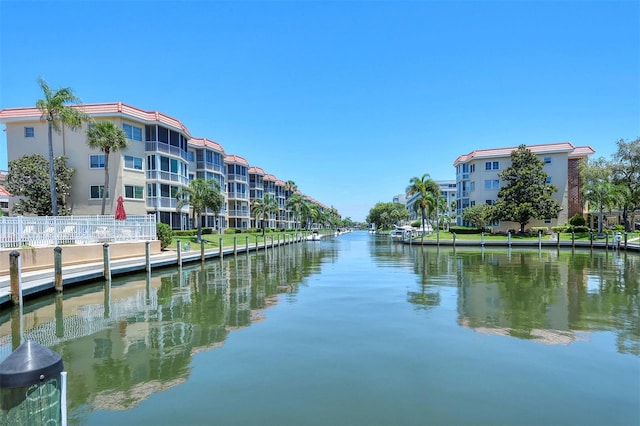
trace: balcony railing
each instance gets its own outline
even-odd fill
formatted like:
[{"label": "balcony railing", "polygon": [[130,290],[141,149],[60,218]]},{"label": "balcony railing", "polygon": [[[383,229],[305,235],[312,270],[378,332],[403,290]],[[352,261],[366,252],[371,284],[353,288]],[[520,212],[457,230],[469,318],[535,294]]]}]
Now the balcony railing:
[{"label": "balcony railing", "polygon": [[227,194],[227,198],[230,199],[248,199],[249,197],[248,193],[232,192],[228,192]]},{"label": "balcony railing", "polygon": [[154,180],[167,181],[180,184],[184,186],[189,186],[189,178],[175,174],[170,172],[151,170],[146,171],[146,178],[149,180]]},{"label": "balcony railing", "polygon": [[171,145],[154,141],[147,141],[145,144],[145,150],[148,152],[161,152],[170,154],[176,156],[180,157],[186,161],[188,161],[188,152],[181,149],[181,148]]},{"label": "balcony railing", "polygon": [[227,176],[227,180],[229,181],[233,181],[248,182],[248,177],[243,175],[237,174],[228,174]]}]

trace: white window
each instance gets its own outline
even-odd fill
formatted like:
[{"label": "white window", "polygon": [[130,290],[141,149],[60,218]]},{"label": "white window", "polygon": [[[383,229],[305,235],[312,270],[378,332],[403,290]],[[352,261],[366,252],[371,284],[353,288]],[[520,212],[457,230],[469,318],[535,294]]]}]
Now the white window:
[{"label": "white window", "polygon": [[29,138],[34,137],[34,127],[25,127],[24,130],[24,136]]},{"label": "white window", "polygon": [[[101,199],[103,198],[104,186],[102,185],[93,185],[91,186],[90,187],[90,199]],[[107,191],[106,198],[109,198],[109,195]]]},{"label": "white window", "polygon": [[124,167],[129,169],[142,170],[142,165],[143,161],[142,158],[138,157],[131,156],[125,155],[124,158],[125,162]]},{"label": "white window", "polygon": [[125,185],[125,198],[136,199],[143,199],[143,186],[137,186]]},{"label": "white window", "polygon": [[134,126],[127,124],[123,124],[123,129],[127,137],[128,138],[132,140],[142,141],[142,128]]},{"label": "white window", "polygon": [[551,164],[551,157],[544,157],[543,159],[543,163],[546,164]]},{"label": "white window", "polygon": [[104,168],[105,156],[105,155],[101,154],[103,155],[90,155],[90,168],[93,169]]}]

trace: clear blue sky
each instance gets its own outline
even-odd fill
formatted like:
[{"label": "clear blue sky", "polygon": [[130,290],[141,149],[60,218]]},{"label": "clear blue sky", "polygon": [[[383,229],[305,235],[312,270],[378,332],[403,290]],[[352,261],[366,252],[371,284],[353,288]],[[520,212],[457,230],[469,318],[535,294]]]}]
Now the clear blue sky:
[{"label": "clear blue sky", "polygon": [[[100,1],[50,2],[0,0],[0,108],[31,106],[42,96],[36,79],[41,75],[55,89],[69,85],[85,103],[121,101],[146,110],[157,110],[181,120],[194,136],[210,138],[222,144],[227,153],[240,155],[281,179],[295,181],[302,192],[338,209],[343,216],[362,221],[372,206],[404,191],[411,177],[429,173],[433,179],[455,179],[453,162],[457,156],[478,149],[566,141],[595,148],[597,156],[611,157],[618,139],[632,140],[640,136],[640,1],[441,2],[425,1],[278,1],[225,2],[207,1]],[[0,138],[0,168],[7,169],[5,132]]]}]

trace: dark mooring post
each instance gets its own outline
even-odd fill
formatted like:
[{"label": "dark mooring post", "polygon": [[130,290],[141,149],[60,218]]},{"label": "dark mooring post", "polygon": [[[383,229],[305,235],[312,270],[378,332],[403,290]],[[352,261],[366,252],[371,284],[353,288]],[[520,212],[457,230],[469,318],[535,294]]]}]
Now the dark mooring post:
[{"label": "dark mooring post", "polygon": [[177,263],[179,267],[182,267],[182,263],[181,240],[178,239],[177,242]]},{"label": "dark mooring post", "polygon": [[204,262],[205,260],[205,246],[204,239],[201,239],[200,244],[200,253],[201,261]]},{"label": "dark mooring post", "polygon": [[238,237],[234,236],[233,243],[233,251],[235,257],[237,254],[237,238]]},{"label": "dark mooring post", "polygon": [[57,245],[54,249],[54,287],[57,292],[63,292],[62,269],[62,248]]},{"label": "dark mooring post", "polygon": [[150,250],[150,241],[146,241],[145,244],[145,259],[146,271],[149,272],[151,271]]},{"label": "dark mooring post", "polygon": [[111,280],[110,256],[110,248],[108,243],[104,243],[103,246],[103,259],[104,269],[103,274],[105,279],[109,281]]},{"label": "dark mooring post", "polygon": [[248,254],[249,250],[249,237],[247,236],[245,236],[245,250]]},{"label": "dark mooring post", "polygon": [[20,253],[14,249],[10,254],[10,276],[11,298],[12,302],[16,305],[22,305],[22,289]]},{"label": "dark mooring post", "polygon": [[0,393],[3,397],[0,401],[0,418],[4,419],[3,424],[12,425],[67,425],[66,398],[66,374],[63,370],[63,364],[61,356],[48,348],[33,341],[26,340],[0,364]]}]

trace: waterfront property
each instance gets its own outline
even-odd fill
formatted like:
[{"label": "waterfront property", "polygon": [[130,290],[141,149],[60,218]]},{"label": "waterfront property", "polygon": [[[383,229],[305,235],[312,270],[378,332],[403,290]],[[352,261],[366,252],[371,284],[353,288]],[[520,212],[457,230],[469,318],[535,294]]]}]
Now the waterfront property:
[{"label": "waterfront property", "polygon": [[[530,145],[526,147],[543,162],[543,169],[548,175],[547,183],[555,185],[559,190],[552,196],[562,207],[558,217],[539,220],[531,220],[528,227],[546,227],[550,229],[554,226],[567,224],[570,217],[577,213],[583,214],[580,190],[579,161],[588,159],[595,151],[589,146],[577,147],[568,142],[550,144]],[[476,205],[485,204],[491,205],[496,202],[498,192],[502,185],[498,173],[511,165],[510,154],[518,147],[507,147],[475,150],[467,154],[461,155],[455,160],[457,193],[456,202],[457,225],[469,225],[462,220],[462,213],[465,208]],[[517,223],[505,221],[497,221],[491,224],[491,228],[495,231],[505,232],[509,229],[518,229]]]},{"label": "waterfront property", "polygon": [[[250,225],[250,196],[248,175],[249,163],[244,157],[228,155],[220,144],[210,139],[193,137],[182,121],[157,111],[147,111],[118,102],[90,104],[76,106],[96,121],[109,120],[124,130],[128,143],[128,148],[110,154],[108,163],[110,178],[105,212],[115,212],[118,196],[123,195],[127,214],[140,215],[154,214],[158,222],[169,224],[174,229],[189,229],[197,226],[191,222],[188,204],[178,210],[175,195],[195,178],[212,179],[218,182],[225,199],[224,207],[216,217],[212,211],[204,212],[201,225],[219,229],[234,228],[247,229]],[[104,153],[88,148],[86,132],[90,123],[86,123],[75,132],[65,127],[61,133],[53,132],[53,156],[67,156],[67,165],[75,170],[71,185],[71,193],[67,205],[75,215],[100,214],[104,185]],[[41,112],[35,107],[7,108],[0,111],[0,120],[6,127],[8,160],[13,161],[26,155],[39,154],[48,159],[47,123],[40,120]],[[284,189],[284,182],[269,174],[273,179],[273,193],[281,210],[270,222],[270,226],[291,230],[295,225],[285,203],[289,194]],[[8,212],[16,199],[8,194],[0,194],[0,209],[6,201]],[[326,207],[323,203],[316,203],[322,212]]]},{"label": "waterfront property", "polygon": [[281,247],[173,269],[131,275],[66,291],[64,297],[51,295],[26,303],[21,317],[16,310],[0,310],[0,360],[8,355],[23,331],[24,337],[38,342],[61,354],[68,372],[70,425],[108,424],[212,424],[311,425],[500,424],[627,425],[640,423],[638,378],[640,374],[639,290],[640,258],[633,253],[582,250],[427,247],[391,243],[388,238],[357,232],[336,238]]}]

